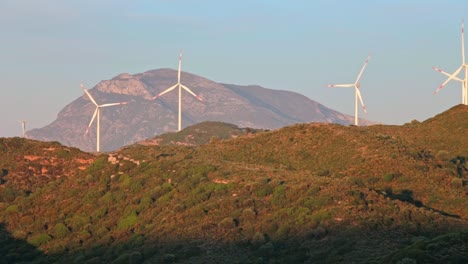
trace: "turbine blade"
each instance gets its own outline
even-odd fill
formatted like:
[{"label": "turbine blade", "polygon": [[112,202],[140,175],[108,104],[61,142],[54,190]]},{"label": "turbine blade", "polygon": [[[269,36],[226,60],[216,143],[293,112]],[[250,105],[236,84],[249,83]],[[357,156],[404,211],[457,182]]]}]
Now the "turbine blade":
[{"label": "turbine blade", "polygon": [[359,99],[364,112],[367,114],[366,106],[365,105],[362,98],[361,93],[359,89],[360,88],[355,87],[356,91],[357,94]]},{"label": "turbine blade", "polygon": [[86,88],[81,82],[80,85],[89,98],[97,108],[98,104],[97,103]]},{"label": "turbine blade", "polygon": [[461,37],[462,53],[462,63],[465,64],[465,56],[464,41],[464,20],[462,20],[462,24]]},{"label": "turbine blade", "polygon": [[463,65],[459,67],[453,74],[449,75],[449,78],[443,83],[438,87],[434,93],[435,94],[437,94],[450,80],[455,79],[453,78],[457,76],[464,66],[465,65]]},{"label": "turbine blade", "polygon": [[183,85],[181,85],[182,88],[191,94],[199,100],[203,102],[205,101],[201,98],[201,97],[197,95],[192,91],[190,89]]},{"label": "turbine blade", "polygon": [[181,79],[181,73],[182,57],[182,50],[181,48],[179,56],[179,60],[178,75],[178,82],[180,85]]},{"label": "turbine blade", "polygon": [[369,55],[366,60],[355,82],[356,83],[358,83],[368,63],[371,57],[370,55]]},{"label": "turbine blade", "polygon": [[98,111],[99,108],[97,106],[96,109],[88,126],[86,130],[85,135],[88,134],[88,133],[93,122],[97,115]]},{"label": "turbine blade", "polygon": [[328,87],[332,88],[339,87],[354,87],[354,84],[329,84]]},{"label": "turbine blade", "polygon": [[154,100],[167,93],[175,89],[179,84],[175,84],[175,85],[158,94],[158,95],[153,97],[151,100]]},{"label": "turbine blade", "polygon": [[127,102],[120,102],[118,103],[110,103],[101,105],[98,107],[105,107],[119,105],[125,105],[129,103]]},{"label": "turbine blade", "polygon": [[[441,69],[436,67],[431,67],[435,70],[449,77],[450,77],[450,74],[446,72]],[[455,77],[452,78],[455,80],[461,82],[463,82],[463,80],[455,76]]]}]

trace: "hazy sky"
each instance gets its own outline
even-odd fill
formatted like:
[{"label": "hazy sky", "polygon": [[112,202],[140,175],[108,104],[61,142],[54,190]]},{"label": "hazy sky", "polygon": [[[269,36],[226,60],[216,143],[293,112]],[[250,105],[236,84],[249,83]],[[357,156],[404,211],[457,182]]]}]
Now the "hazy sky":
[{"label": "hazy sky", "polygon": [[434,97],[433,92],[446,78],[430,67],[437,66],[451,73],[461,65],[460,31],[462,18],[468,19],[468,1],[396,0],[389,1],[251,0],[226,1],[212,0],[100,0],[0,0],[0,74],[1,78],[0,137],[21,135],[21,125],[18,120],[28,120],[28,129],[42,127],[52,122],[62,108],[82,94],[80,81],[90,88],[100,82],[124,72],[132,74],[160,68],[176,68],[179,49],[184,49],[183,70],[219,82],[243,85],[255,84],[274,89],[288,90],[300,93],[331,108],[350,115],[354,115],[354,91],[350,89],[327,88],[327,83],[349,83],[354,81],[368,54],[373,55],[361,82],[361,91],[369,113],[367,119],[388,124],[401,124],[416,119],[422,121],[461,102],[461,84],[453,82]]}]

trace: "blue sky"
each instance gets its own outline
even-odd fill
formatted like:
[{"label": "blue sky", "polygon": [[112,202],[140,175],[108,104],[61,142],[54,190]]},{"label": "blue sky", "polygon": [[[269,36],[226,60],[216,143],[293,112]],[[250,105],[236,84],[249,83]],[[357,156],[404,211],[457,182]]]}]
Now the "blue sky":
[{"label": "blue sky", "polygon": [[176,68],[179,49],[184,49],[184,70],[218,82],[246,85],[255,84],[270,88],[298,92],[331,108],[350,115],[354,114],[354,93],[352,89],[333,89],[325,87],[330,83],[352,83],[369,53],[372,57],[361,82],[361,92],[369,113],[366,118],[386,124],[401,124],[416,119],[422,121],[461,102],[461,87],[459,83],[452,82],[437,95],[433,95],[434,90],[446,79],[430,67],[437,66],[451,73],[461,65],[460,29],[462,19],[468,19],[468,1],[418,1],[301,1],[248,0],[230,1],[200,0],[136,0],[132,1],[100,0],[70,1],[56,0],[0,0],[0,74],[1,78],[0,137],[21,135],[21,126],[18,120],[28,120],[28,129],[42,127],[52,122],[61,109],[82,94],[79,83],[92,87],[99,82],[125,72],[133,74],[160,68]]}]

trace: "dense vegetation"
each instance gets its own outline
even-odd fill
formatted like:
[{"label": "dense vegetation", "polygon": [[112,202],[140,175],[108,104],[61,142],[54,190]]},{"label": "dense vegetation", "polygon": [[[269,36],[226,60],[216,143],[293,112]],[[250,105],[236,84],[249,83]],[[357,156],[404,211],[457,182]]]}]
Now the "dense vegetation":
[{"label": "dense vegetation", "polygon": [[240,128],[235,125],[217,121],[205,121],[183,129],[177,133],[173,132],[166,133],[144,141],[139,142],[136,144],[145,145],[158,145],[163,146],[172,145],[197,146],[209,143],[212,140],[217,140],[221,139],[224,140],[239,137],[237,136],[252,134],[261,132],[265,130],[246,128]]},{"label": "dense vegetation", "polygon": [[373,263],[468,263],[468,107],[460,105],[424,122],[415,121],[401,126],[382,126],[360,127],[323,124],[301,124],[274,131],[248,133],[226,140],[211,138],[208,144],[197,146],[176,146],[133,145],[115,152],[96,156],[63,147],[56,143],[46,143],[15,138],[0,140],[0,209],[1,235],[0,253],[8,262],[65,263]]}]

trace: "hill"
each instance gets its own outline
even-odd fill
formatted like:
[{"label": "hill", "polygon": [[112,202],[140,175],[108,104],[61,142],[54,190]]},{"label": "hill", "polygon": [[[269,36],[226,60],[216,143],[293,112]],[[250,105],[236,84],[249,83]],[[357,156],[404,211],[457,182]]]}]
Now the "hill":
[{"label": "hill", "polygon": [[[0,249],[3,256],[15,261],[70,263],[340,263],[466,263],[468,259],[467,245],[468,215],[468,170],[466,162],[468,155],[468,142],[466,138],[468,106],[457,106],[424,122],[414,122],[400,126],[382,126],[358,127],[333,124],[299,124],[272,131],[265,131],[224,140],[213,140],[200,146],[162,146],[134,144],[113,153],[90,156],[93,162],[83,170],[54,179],[36,188],[10,195],[5,189],[22,188],[13,184],[12,174],[0,186],[0,220],[4,225],[8,240],[23,246],[19,249],[4,243]],[[0,161],[3,171],[13,172],[15,156],[10,156],[11,142],[19,142],[25,155],[31,155],[29,145],[39,143],[22,139],[4,139],[0,146]],[[31,255],[19,255],[31,245],[41,250]],[[90,155],[79,151],[73,155]],[[76,164],[70,163],[70,172]]]},{"label": "hill", "polygon": [[197,146],[209,143],[212,140],[224,140],[239,137],[237,136],[252,134],[261,132],[263,130],[248,128],[240,128],[235,125],[222,122],[205,121],[186,128],[178,132],[171,132],[162,134],[151,139],[146,140],[136,143],[143,145],[174,145]]},{"label": "hill", "polygon": [[[183,107],[182,125],[185,127],[205,121],[219,121],[234,124],[240,127],[248,127],[258,129],[275,129],[297,123],[318,122],[348,124],[352,123],[352,117],[340,113],[326,107],[302,95],[292,92],[268,89],[258,86],[242,86],[218,83],[199,76],[184,72],[181,76],[183,83],[204,99],[205,103],[200,102],[186,92],[182,95]],[[131,102],[124,106],[106,108],[101,110],[101,150],[109,151],[165,133],[177,131],[178,99],[178,94],[176,90],[165,95],[154,101],[149,100],[153,97],[176,83],[177,71],[169,69],[159,69],[133,75],[127,74],[121,74],[110,80],[101,81],[90,92],[99,103],[109,103],[126,101]],[[64,145],[76,147],[86,151],[94,151],[96,142],[96,129],[94,124],[88,136],[83,135],[95,109],[95,107],[85,95],[75,100],[60,111],[55,121],[44,127],[26,132],[29,138],[45,141],[58,141]],[[362,119],[362,124],[370,123]],[[78,85],[74,89],[80,89]]]}]

